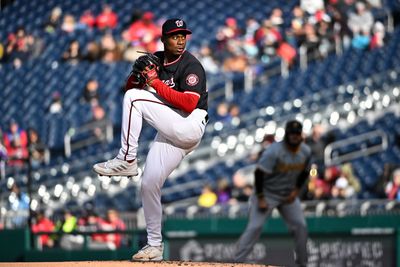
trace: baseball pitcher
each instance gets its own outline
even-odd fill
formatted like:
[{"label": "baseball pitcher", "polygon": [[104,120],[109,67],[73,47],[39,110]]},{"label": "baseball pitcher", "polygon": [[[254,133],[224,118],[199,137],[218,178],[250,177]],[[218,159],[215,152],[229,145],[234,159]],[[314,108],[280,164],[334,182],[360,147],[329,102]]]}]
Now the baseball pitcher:
[{"label": "baseball pitcher", "polygon": [[[106,162],[95,164],[93,168],[96,173],[107,176],[137,176],[137,153],[138,141],[142,127],[142,119],[146,120],[158,132],[147,156],[141,184],[141,190],[142,202],[146,224],[148,244],[131,258],[136,261],[159,261],[163,259],[163,247],[161,231],[162,214],[161,197],[161,189],[166,179],[188,153],[194,150],[199,144],[208,121],[207,105],[208,93],[206,87],[206,79],[205,72],[201,64],[192,54],[185,50],[187,34],[192,34],[182,19],[176,18],[166,20],[162,27],[162,40],[164,47],[164,51],[143,55],[136,60],[131,73],[126,82],[123,104],[123,115],[121,141],[121,147],[117,156]],[[151,86],[157,93],[142,89],[146,86]]]}]

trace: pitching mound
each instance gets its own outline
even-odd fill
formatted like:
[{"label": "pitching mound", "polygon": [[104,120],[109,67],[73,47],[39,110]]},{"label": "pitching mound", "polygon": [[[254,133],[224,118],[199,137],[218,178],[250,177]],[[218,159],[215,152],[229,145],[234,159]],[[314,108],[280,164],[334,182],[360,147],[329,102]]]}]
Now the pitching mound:
[{"label": "pitching mound", "polygon": [[256,267],[261,266],[265,267],[265,265],[247,264],[225,263],[218,263],[196,262],[174,261],[150,262],[141,262],[119,261],[70,261],[68,262],[32,262],[10,263],[0,263],[0,267],[111,267],[151,267],[171,267],[175,266],[188,267],[196,266],[203,267],[217,267]]}]

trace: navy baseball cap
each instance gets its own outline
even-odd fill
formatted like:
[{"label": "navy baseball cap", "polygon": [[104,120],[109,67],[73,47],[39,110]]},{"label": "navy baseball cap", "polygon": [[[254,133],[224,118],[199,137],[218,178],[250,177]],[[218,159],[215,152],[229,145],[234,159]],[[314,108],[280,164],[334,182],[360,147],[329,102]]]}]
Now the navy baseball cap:
[{"label": "navy baseball cap", "polygon": [[295,120],[290,120],[292,121],[288,121],[285,128],[285,132],[289,134],[291,133],[296,134],[301,134],[302,132],[302,125],[299,121]]},{"label": "navy baseball cap", "polygon": [[162,34],[163,36],[171,34],[181,32],[187,34],[191,34],[192,32],[188,29],[187,28],[185,21],[181,20],[183,19],[175,18],[170,19],[166,20],[162,26]]}]

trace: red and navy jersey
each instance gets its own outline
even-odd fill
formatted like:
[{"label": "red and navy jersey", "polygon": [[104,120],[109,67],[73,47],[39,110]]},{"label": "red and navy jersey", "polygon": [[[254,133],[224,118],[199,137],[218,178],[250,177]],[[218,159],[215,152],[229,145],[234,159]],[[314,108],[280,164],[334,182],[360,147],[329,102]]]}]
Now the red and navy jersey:
[{"label": "red and navy jersey", "polygon": [[[200,62],[189,52],[185,51],[179,58],[172,62],[163,65],[158,74],[160,80],[171,88],[177,91],[184,93],[195,94],[200,96],[198,103],[196,107],[200,109],[207,110],[208,108],[208,91],[206,87],[206,78],[205,71]],[[164,62],[164,51],[159,51],[154,54],[159,57],[161,62]]]}]

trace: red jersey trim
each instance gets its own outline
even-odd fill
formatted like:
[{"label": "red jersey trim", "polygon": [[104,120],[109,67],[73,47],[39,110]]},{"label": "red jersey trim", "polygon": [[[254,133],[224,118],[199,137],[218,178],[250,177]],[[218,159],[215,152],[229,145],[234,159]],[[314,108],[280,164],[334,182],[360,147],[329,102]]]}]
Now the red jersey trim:
[{"label": "red jersey trim", "polygon": [[164,66],[168,66],[173,64],[179,61],[184,53],[185,53],[186,50],[184,50],[180,56],[175,60],[171,62],[167,63],[164,63]]}]

